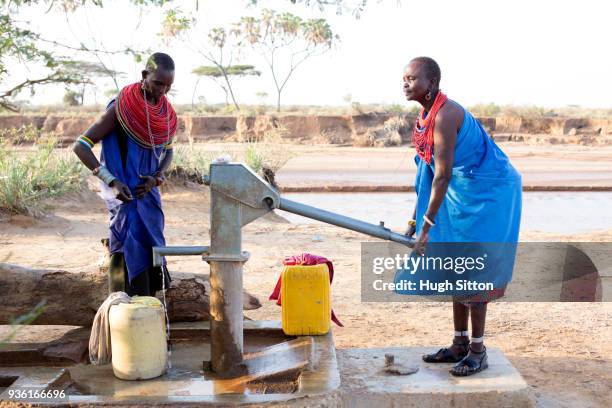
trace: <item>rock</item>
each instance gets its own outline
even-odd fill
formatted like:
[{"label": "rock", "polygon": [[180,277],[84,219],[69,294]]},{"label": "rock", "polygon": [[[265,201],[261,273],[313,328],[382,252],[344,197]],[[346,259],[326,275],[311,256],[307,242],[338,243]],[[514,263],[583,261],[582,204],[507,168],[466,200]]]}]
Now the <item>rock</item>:
[{"label": "rock", "polygon": [[418,365],[410,366],[403,365],[395,362],[395,356],[387,352],[384,357],[385,357],[385,366],[383,370],[385,373],[395,375],[407,375],[416,373],[419,369]]}]

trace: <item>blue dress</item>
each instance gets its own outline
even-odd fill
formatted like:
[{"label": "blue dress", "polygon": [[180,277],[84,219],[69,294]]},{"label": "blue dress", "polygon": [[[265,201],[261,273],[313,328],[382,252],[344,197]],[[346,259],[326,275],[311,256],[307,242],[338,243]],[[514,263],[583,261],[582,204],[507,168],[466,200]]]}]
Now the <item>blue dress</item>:
[{"label": "blue dress", "polygon": [[[162,210],[160,192],[156,186],[141,198],[137,198],[135,188],[144,181],[138,176],[152,175],[159,169],[159,162],[152,149],[142,147],[124,133],[116,130],[108,134],[102,141],[101,163],[105,165],[112,174],[129,187],[133,200],[123,203],[115,198],[110,189],[102,183],[102,195],[105,200],[110,216],[109,250],[111,254],[118,253],[123,253],[130,283],[140,274],[152,267],[152,246],[165,246],[164,229],[164,214]],[[125,143],[126,156],[122,159],[120,147],[121,142]],[[159,157],[165,149],[161,146],[154,149]],[[115,108],[112,101],[106,109]],[[120,141],[120,136],[126,139]]]},{"label": "blue dress", "polygon": [[[465,273],[456,269],[415,267],[412,271],[399,268],[394,279],[395,283],[402,281],[413,281],[418,284],[424,279],[434,282],[443,282],[447,279],[455,283],[460,279],[491,283],[495,289],[504,288],[511,280],[519,233],[522,202],[522,186],[521,177],[502,150],[498,147],[475,118],[464,108],[464,120],[456,138],[452,173],[447,192],[429,232],[429,243],[424,256],[432,258],[443,258],[450,257],[457,260],[482,257],[484,268]],[[421,232],[424,223],[423,216],[428,208],[435,171],[435,154],[429,165],[417,155],[415,159],[417,166],[415,188],[417,195],[416,211],[417,235]],[[412,290],[397,289],[397,293],[412,295],[438,295],[437,291],[426,289]],[[481,291],[455,289],[444,294],[456,296],[468,296],[483,292]]]},{"label": "blue dress", "polygon": [[[429,229],[429,242],[518,242],[522,202],[522,187],[521,176],[511,164],[504,152],[499,148],[477,120],[464,108],[464,120],[456,138],[452,175],[447,192],[434,221],[436,225]],[[435,154],[429,165],[417,155],[415,159],[417,166],[415,188],[417,195],[416,215],[417,235],[421,230],[424,222],[423,217],[427,210],[435,171]]]}]

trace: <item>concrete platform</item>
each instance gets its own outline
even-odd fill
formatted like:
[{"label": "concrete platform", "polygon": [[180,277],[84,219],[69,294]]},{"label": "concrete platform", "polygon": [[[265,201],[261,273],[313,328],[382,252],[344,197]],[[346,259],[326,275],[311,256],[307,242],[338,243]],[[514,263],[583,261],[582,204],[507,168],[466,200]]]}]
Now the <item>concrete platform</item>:
[{"label": "concrete platform", "polygon": [[[164,406],[196,407],[203,406],[258,406],[265,404],[299,407],[309,407],[314,402],[321,406],[341,406],[341,399],[337,392],[340,382],[332,333],[322,336],[285,336],[278,321],[244,321],[244,362],[248,371],[235,378],[221,378],[204,369],[204,361],[210,360],[210,322],[177,323],[171,325],[170,334],[172,344],[172,367],[163,375],[154,379],[139,381],[125,381],[114,377],[111,365],[95,366],[88,364],[71,364],[60,367],[56,365],[57,361],[48,359],[38,348],[45,349],[45,344],[12,344],[4,357],[10,366],[0,364],[0,406],[20,406],[27,401],[14,399],[11,394],[28,387],[44,390],[58,389],[64,390],[67,397],[57,401],[47,400],[49,406],[64,406],[68,401],[72,407],[87,406],[129,406],[133,407]],[[31,360],[23,362],[28,366],[20,365],[11,355],[30,356]]]},{"label": "concrete platform", "polygon": [[[0,362],[0,406],[21,406],[18,401],[6,402],[6,393],[10,388],[33,387],[44,389],[67,389],[71,406],[178,406],[182,407],[211,406],[235,406],[332,407],[365,407],[369,408],[400,407],[496,407],[530,407],[535,405],[525,381],[499,349],[489,349],[489,368],[475,376],[464,378],[453,377],[448,372],[452,364],[426,364],[421,359],[421,354],[436,351],[437,347],[419,348],[334,349],[332,335],[299,338],[283,338],[279,322],[259,322],[245,321],[245,350],[254,358],[280,366],[292,364],[282,349],[289,347],[300,362],[305,349],[310,365],[300,376],[297,389],[291,392],[271,382],[269,390],[251,390],[241,378],[228,381],[208,378],[202,370],[202,362],[208,355],[206,345],[190,343],[178,344],[173,350],[173,367],[166,375],[152,380],[131,382],[115,379],[110,365],[100,367],[80,364],[62,364],[58,366],[56,361],[43,359],[41,364],[4,366]],[[172,324],[171,338],[181,341],[200,338],[205,342],[209,335],[208,322]],[[416,373],[404,376],[389,375],[383,371],[386,353],[394,354],[396,364],[419,367]],[[270,354],[260,356],[256,351],[265,345]],[[29,350],[32,344],[24,344]]]},{"label": "concrete platform", "polygon": [[[432,348],[398,348],[352,349],[337,350],[338,361],[341,374],[342,385],[340,390],[343,396],[344,406],[351,407],[383,408],[388,407],[417,407],[421,408],[448,407],[460,408],[489,407],[501,408],[506,407],[533,407],[535,403],[530,396],[527,383],[500,350],[494,348],[488,349],[489,369],[470,377],[452,377],[448,371],[454,364],[429,364],[422,361],[421,355],[437,350]],[[389,375],[383,372],[385,353],[394,353],[396,362],[408,365],[419,365],[416,373],[404,376]]]}]

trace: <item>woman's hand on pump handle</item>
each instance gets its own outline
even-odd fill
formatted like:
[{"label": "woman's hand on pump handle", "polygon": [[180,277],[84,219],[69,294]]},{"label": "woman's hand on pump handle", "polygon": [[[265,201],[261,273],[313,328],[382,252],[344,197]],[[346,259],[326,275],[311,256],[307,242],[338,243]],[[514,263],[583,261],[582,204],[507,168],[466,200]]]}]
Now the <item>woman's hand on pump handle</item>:
[{"label": "woman's hand on pump handle", "polygon": [[422,256],[426,253],[425,252],[429,237],[428,235],[428,231],[422,230],[420,234],[417,237],[415,241],[414,250],[418,255]]},{"label": "woman's hand on pump handle", "polygon": [[416,230],[416,226],[414,225],[409,225],[407,229],[404,234],[405,236],[410,237],[414,237]]},{"label": "woman's hand on pump handle", "polygon": [[408,221],[408,227],[404,235],[408,237],[413,237],[416,231],[416,222],[413,218]]}]

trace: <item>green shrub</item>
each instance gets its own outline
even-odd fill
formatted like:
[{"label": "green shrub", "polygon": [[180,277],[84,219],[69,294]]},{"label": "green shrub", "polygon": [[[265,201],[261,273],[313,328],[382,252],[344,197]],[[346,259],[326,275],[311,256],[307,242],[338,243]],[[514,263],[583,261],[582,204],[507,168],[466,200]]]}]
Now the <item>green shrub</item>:
[{"label": "green shrub", "polygon": [[20,151],[4,141],[0,141],[0,210],[9,213],[23,213],[33,215],[39,214],[44,199],[55,197],[82,189],[85,184],[87,171],[70,149],[56,149],[57,139],[50,139],[43,143],[36,145],[33,150],[26,150]]}]

